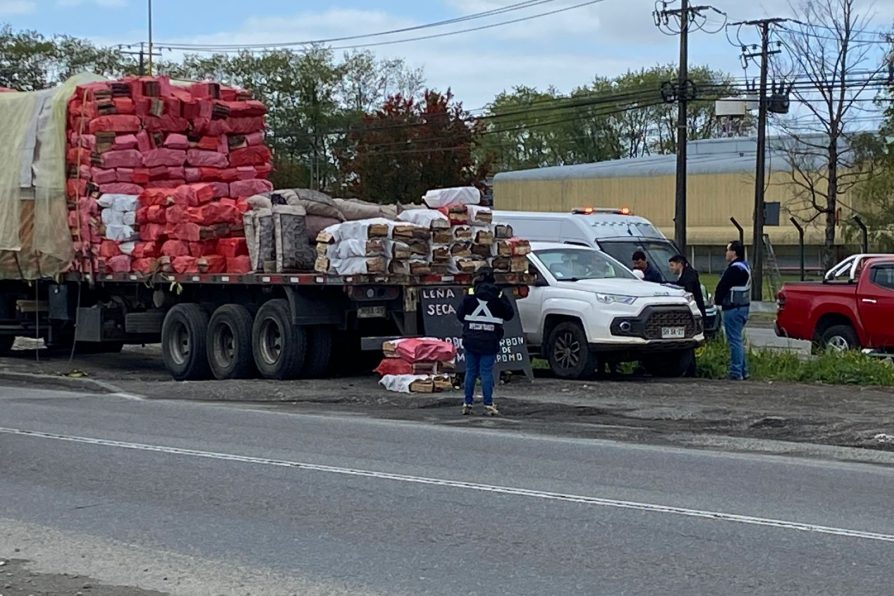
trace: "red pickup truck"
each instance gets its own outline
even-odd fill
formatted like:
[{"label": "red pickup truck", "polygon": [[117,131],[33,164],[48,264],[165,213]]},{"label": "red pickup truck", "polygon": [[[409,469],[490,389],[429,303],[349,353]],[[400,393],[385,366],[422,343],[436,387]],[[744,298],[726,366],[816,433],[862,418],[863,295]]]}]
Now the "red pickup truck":
[{"label": "red pickup truck", "polygon": [[775,328],[778,336],[812,341],[816,349],[830,348],[835,350],[868,349],[883,351],[894,351],[894,257],[866,258],[854,268],[850,276],[840,282],[835,278],[819,282],[786,283],[778,294],[778,311]]}]

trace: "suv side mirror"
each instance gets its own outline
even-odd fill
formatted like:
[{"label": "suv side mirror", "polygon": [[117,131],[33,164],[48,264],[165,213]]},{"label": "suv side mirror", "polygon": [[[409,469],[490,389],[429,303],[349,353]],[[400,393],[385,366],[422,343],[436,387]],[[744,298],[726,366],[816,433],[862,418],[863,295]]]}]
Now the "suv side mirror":
[{"label": "suv side mirror", "polygon": [[634,276],[640,280],[644,280],[644,274],[641,270],[637,269],[633,269],[632,272]]}]

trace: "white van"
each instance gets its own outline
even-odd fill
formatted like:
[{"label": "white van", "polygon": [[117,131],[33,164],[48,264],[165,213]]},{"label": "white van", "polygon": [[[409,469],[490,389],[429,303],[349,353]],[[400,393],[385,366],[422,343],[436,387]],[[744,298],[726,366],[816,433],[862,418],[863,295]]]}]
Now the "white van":
[{"label": "white van", "polygon": [[[634,215],[628,209],[592,208],[577,208],[570,213],[506,211],[494,211],[493,218],[495,223],[511,225],[515,235],[536,242],[557,242],[595,248],[609,255],[629,267],[632,265],[632,254],[638,250],[643,250],[649,261],[661,274],[665,280],[675,279],[669,267],[668,260],[679,252],[676,246],[656,227],[647,219]],[[720,318],[703,285],[702,289],[706,302],[705,334],[712,335],[719,329]]]}]

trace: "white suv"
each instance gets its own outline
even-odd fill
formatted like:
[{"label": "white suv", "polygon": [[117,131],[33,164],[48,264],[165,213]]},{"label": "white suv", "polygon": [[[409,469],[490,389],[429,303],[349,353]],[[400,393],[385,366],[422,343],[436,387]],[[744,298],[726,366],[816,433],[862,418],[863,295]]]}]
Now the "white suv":
[{"label": "white suv", "polygon": [[693,363],[694,349],[704,342],[702,317],[691,295],[677,287],[642,281],[620,262],[595,249],[565,244],[534,242],[528,258],[537,280],[526,299],[518,301],[519,315],[530,351],[547,359],[554,374],[561,378],[585,378],[593,375],[601,364],[639,360],[648,372],[656,376],[683,376]]}]

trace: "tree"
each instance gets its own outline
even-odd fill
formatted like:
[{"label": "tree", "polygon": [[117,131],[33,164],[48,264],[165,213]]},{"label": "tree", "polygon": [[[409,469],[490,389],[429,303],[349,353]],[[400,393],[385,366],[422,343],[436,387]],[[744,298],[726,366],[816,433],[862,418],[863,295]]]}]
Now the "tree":
[{"label": "tree", "polygon": [[880,45],[878,41],[867,43],[863,32],[867,27],[869,18],[856,12],[854,0],[807,0],[797,8],[799,18],[794,25],[788,25],[780,40],[787,51],[790,67],[798,76],[793,89],[794,97],[808,116],[809,122],[805,123],[800,119],[781,119],[779,123],[789,139],[782,146],[791,174],[791,181],[803,205],[792,214],[808,223],[821,220],[824,230],[822,263],[827,269],[835,263],[836,230],[841,214],[841,198],[859,184],[863,175],[857,165],[858,154],[854,146],[854,136],[858,131],[851,120],[863,110],[861,102],[883,68],[881,61],[876,62],[873,54]]},{"label": "tree", "polygon": [[[894,76],[890,76],[887,89],[878,97],[876,103],[882,110],[885,117],[878,134],[863,134],[854,144],[860,171],[863,175],[861,183],[855,192],[858,211],[868,229],[869,239],[874,246],[885,252],[894,252]],[[854,225],[849,225],[845,230],[846,238],[852,242],[856,241],[862,232]],[[894,73],[894,47],[893,46],[886,60]]]},{"label": "tree", "polygon": [[372,112],[384,103],[388,97],[399,95],[406,98],[418,97],[422,90],[424,82],[423,70],[409,68],[403,59],[377,59],[373,53],[367,50],[345,53],[343,57],[340,81],[338,85],[338,93],[339,99],[344,108],[360,116]]},{"label": "tree", "polygon": [[66,36],[47,38],[35,31],[13,31],[7,24],[0,28],[0,85],[22,91],[32,91],[50,87],[82,71],[91,71],[101,75],[119,76],[135,71],[135,64],[117,49],[99,48],[88,41]]},{"label": "tree", "polygon": [[[661,94],[662,83],[676,78],[676,66],[656,66],[638,71],[631,71],[613,79],[598,77],[589,85],[577,88],[565,96],[553,88],[543,91],[527,87],[518,87],[498,95],[488,108],[488,127],[481,151],[493,156],[496,169],[507,170],[592,162],[645,155],[675,153],[677,108],[664,100]],[[734,92],[734,84],[727,74],[704,67],[695,67],[689,72],[698,92],[698,99],[689,103],[688,122],[690,139],[710,138],[714,132],[713,102],[717,98]]]},{"label": "tree", "polygon": [[381,108],[363,118],[360,124],[349,132],[344,145],[334,152],[345,181],[347,192],[360,198],[381,203],[417,202],[426,191],[432,188],[468,185],[482,180],[486,173],[486,164],[477,166],[472,154],[476,140],[482,131],[482,125],[472,120],[449,91],[444,94],[428,89],[421,100],[396,95],[388,98]]}]

